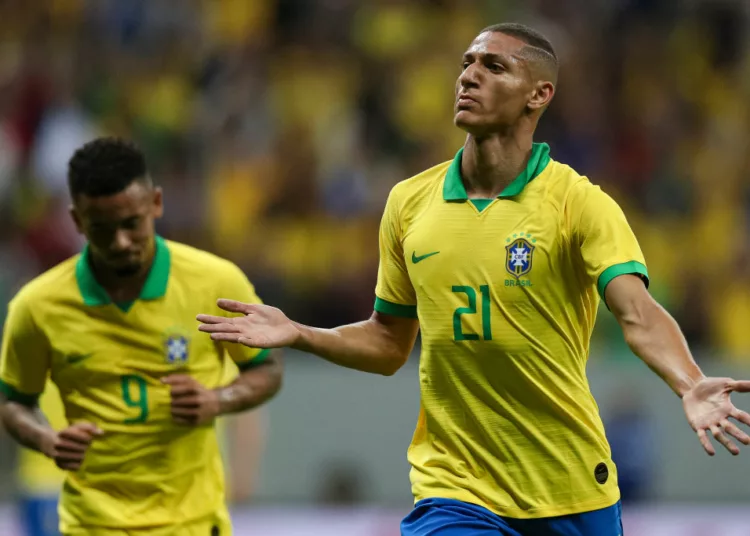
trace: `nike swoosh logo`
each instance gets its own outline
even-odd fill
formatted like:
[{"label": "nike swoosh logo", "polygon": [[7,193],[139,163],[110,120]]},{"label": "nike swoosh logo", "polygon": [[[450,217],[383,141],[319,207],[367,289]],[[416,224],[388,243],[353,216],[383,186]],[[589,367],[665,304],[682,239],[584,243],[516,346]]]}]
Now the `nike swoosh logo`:
[{"label": "nike swoosh logo", "polygon": [[72,354],[67,356],[67,363],[70,364],[76,364],[81,362],[87,359],[93,355],[93,353],[89,353],[85,354]]},{"label": "nike swoosh logo", "polygon": [[415,250],[412,255],[412,261],[415,265],[416,264],[432,256],[436,255],[441,252],[438,251],[419,256],[417,256]]}]

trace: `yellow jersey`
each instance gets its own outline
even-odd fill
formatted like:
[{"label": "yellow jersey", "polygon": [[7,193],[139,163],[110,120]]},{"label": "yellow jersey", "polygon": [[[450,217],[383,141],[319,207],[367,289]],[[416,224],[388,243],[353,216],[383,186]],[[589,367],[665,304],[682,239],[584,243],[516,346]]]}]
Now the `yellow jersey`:
[{"label": "yellow jersey", "polygon": [[92,442],[80,471],[68,473],[59,500],[62,533],[83,527],[145,528],[184,523],[225,512],[224,481],[221,456],[213,423],[198,427],[178,426],[171,417],[169,388],[160,379],[174,373],[187,373],[209,388],[219,387],[228,377],[226,354],[242,369],[262,361],[268,353],[238,345],[218,344],[197,330],[195,315],[203,310],[221,314],[215,300],[229,296],[248,302],[260,302],[250,282],[236,265],[205,252],[156,237],[156,257],[138,300],[123,304],[113,304],[90,270],[87,249],[27,284],[10,303],[0,357],[0,388],[9,399],[32,404],[43,390],[47,374],[59,389],[68,422],[88,421],[97,424],[105,434]]},{"label": "yellow jersey", "polygon": [[396,185],[388,198],[380,230],[380,259],[375,308],[380,313],[419,318],[422,341],[420,372],[421,403],[419,419],[408,453],[414,498],[447,498],[478,504],[506,518],[540,518],[577,513],[608,507],[619,500],[616,473],[596,403],[590,391],[585,370],[598,305],[608,283],[620,274],[638,274],[648,283],[643,255],[621,209],[609,196],[567,166],[551,160],[547,144],[534,144],[527,168],[493,200],[469,200],[460,175],[462,149],[453,159]]},{"label": "yellow jersey", "polygon": [[[52,460],[34,450],[21,448],[18,456],[17,473],[17,479],[20,490],[26,496],[57,496],[61,489],[65,476],[65,472],[59,469]],[[66,424],[64,410],[57,387],[51,382],[47,382],[44,391],[39,400],[39,406],[53,429],[58,430],[65,428]]]}]

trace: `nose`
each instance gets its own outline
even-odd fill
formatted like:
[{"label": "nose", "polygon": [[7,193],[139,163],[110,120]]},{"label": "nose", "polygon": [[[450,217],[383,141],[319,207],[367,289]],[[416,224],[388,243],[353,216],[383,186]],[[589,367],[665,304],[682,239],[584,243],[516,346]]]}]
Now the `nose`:
[{"label": "nose", "polygon": [[459,89],[463,89],[474,88],[478,87],[479,83],[480,74],[479,69],[475,63],[470,63],[467,68],[463,70],[458,80],[459,85]]},{"label": "nose", "polygon": [[132,241],[127,231],[122,229],[120,229],[115,232],[114,240],[111,248],[115,251],[120,252],[128,251],[132,245]]}]

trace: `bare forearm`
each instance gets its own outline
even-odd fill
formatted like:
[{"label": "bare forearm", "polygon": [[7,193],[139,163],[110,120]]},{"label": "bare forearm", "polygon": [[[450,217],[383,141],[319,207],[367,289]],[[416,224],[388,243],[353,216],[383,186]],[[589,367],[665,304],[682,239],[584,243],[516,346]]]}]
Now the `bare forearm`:
[{"label": "bare forearm", "polygon": [[251,409],[264,403],[273,397],[281,389],[283,367],[279,350],[274,350],[268,360],[253,368],[243,371],[237,379],[230,385],[217,389],[220,405],[220,414],[226,414],[237,413]]},{"label": "bare forearm", "polygon": [[681,397],[698,381],[705,377],[693,358],[685,339],[677,323],[668,312],[654,301],[636,315],[621,320],[625,338],[631,350],[668,384],[675,393]]},{"label": "bare forearm", "polygon": [[394,374],[406,361],[413,345],[417,329],[417,323],[388,327],[374,317],[365,321],[330,329],[321,329],[302,325],[298,325],[301,334],[299,342],[293,347],[299,350],[315,354],[337,365],[366,372],[388,375]]},{"label": "bare forearm", "polygon": [[54,440],[55,433],[38,407],[30,407],[14,402],[4,402],[0,407],[0,417],[9,434],[22,446],[47,454],[50,446]]}]

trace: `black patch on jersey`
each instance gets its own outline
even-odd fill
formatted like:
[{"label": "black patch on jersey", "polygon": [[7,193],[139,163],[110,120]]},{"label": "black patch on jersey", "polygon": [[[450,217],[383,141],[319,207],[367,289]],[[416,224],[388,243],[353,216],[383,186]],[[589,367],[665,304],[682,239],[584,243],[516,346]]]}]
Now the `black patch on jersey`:
[{"label": "black patch on jersey", "polygon": [[605,463],[599,463],[596,467],[594,471],[594,475],[596,480],[599,484],[603,484],[607,482],[609,474],[608,468]]}]

